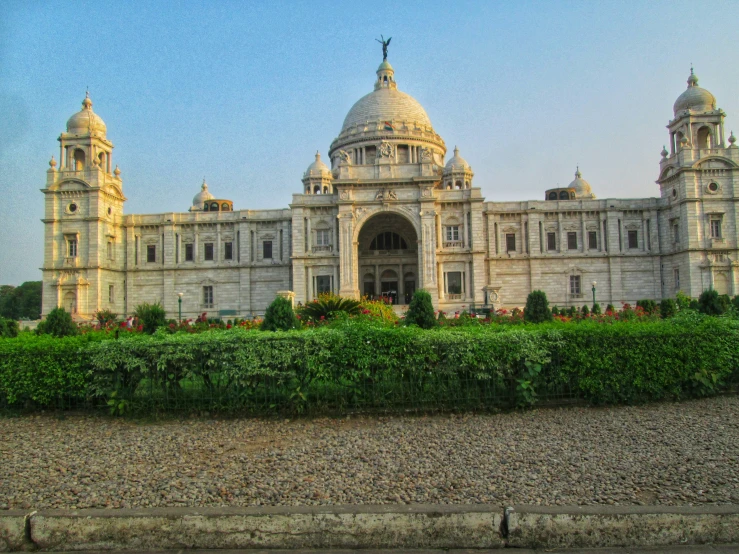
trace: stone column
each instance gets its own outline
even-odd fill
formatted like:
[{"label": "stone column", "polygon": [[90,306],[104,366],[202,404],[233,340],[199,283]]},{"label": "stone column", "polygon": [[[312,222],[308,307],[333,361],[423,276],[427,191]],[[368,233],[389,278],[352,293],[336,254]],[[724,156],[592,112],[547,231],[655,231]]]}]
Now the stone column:
[{"label": "stone column", "polygon": [[[214,256],[214,261],[217,265],[221,261],[222,257],[221,252],[221,227],[220,223],[216,223],[216,242]],[[277,242],[275,240],[275,245]]]},{"label": "stone column", "polygon": [[379,296],[380,292],[380,284],[379,265],[375,263],[374,270],[374,292],[375,296]]},{"label": "stone column", "polygon": [[353,240],[354,224],[354,216],[351,211],[351,206],[347,206],[348,211],[342,211],[338,214],[340,234],[340,295],[352,298],[358,298],[359,292],[357,288],[357,274],[356,245]]},{"label": "stone column", "polygon": [[419,250],[419,271],[422,275],[421,284],[424,289],[429,292],[438,305],[438,288],[436,270],[436,249],[435,245],[436,231],[436,212],[432,205],[421,209],[421,247]]}]

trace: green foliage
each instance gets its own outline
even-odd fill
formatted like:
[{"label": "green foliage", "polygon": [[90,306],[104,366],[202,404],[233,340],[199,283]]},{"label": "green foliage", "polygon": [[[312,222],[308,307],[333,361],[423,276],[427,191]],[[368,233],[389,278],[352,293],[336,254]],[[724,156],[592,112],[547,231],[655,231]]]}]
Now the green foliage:
[{"label": "green foliage", "polygon": [[105,327],[109,325],[114,323],[117,318],[117,314],[108,309],[100,310],[94,313],[95,318],[101,326],[101,327]]},{"label": "green foliage", "polygon": [[447,320],[447,318],[445,313],[443,310],[439,310],[437,320],[439,321],[443,321]]},{"label": "green foliage", "polygon": [[416,325],[423,329],[430,329],[437,326],[437,322],[435,317],[434,310],[430,294],[421,288],[415,291],[407,312],[405,316],[405,321],[406,325]]},{"label": "green foliage", "polygon": [[3,317],[16,320],[21,319],[27,319],[36,320],[40,319],[41,309],[41,298],[42,285],[41,281],[30,281],[24,283],[17,287],[6,285],[0,286],[0,317]]},{"label": "green foliage", "polygon": [[730,310],[732,306],[731,299],[728,294],[723,294],[725,295],[719,295],[718,300],[722,308],[722,313],[725,313]]},{"label": "green foliage", "polygon": [[661,300],[659,307],[660,312],[660,316],[664,319],[668,319],[674,317],[677,312],[677,305],[674,299],[667,299]]},{"label": "green foliage", "polygon": [[537,400],[536,384],[536,380],[540,373],[542,368],[541,364],[525,361],[523,369],[515,380],[516,384],[515,394],[517,407],[529,407],[535,404]]},{"label": "green foliage", "polygon": [[278,295],[267,309],[264,319],[261,325],[261,330],[266,331],[286,331],[300,328],[300,323],[293,310],[291,302],[287,299]]},{"label": "green foliage", "polygon": [[735,295],[731,302],[733,310],[738,313],[739,313],[739,295]]},{"label": "green foliage", "polygon": [[524,318],[527,323],[540,323],[552,320],[552,312],[550,311],[547,298],[546,293],[540,290],[535,290],[528,294],[526,305],[524,311]]},{"label": "green foliage", "polygon": [[166,315],[164,310],[160,303],[158,302],[152,304],[148,303],[143,303],[137,306],[134,311],[134,315],[143,327],[143,331],[148,334],[152,334],[160,327],[164,327],[166,324]]},{"label": "green foliage", "polygon": [[13,319],[7,319],[0,316],[0,337],[11,338],[17,337],[19,331],[18,322]]},{"label": "green foliage", "polygon": [[707,289],[702,292],[698,300],[698,308],[699,312],[708,315],[721,315],[725,312],[724,304],[720,299],[718,292],[713,289]]},{"label": "green foliage", "polygon": [[647,314],[651,314],[657,311],[658,307],[657,303],[653,300],[647,299],[642,300],[638,300],[635,306],[642,308]]},{"label": "green foliage", "polygon": [[691,304],[694,300],[683,292],[681,291],[677,291],[675,300],[677,307],[679,311],[691,309]]},{"label": "green foliage", "polygon": [[74,322],[70,314],[60,307],[57,307],[52,310],[43,321],[39,323],[36,329],[36,334],[40,335],[45,334],[52,335],[56,337],[74,336],[79,333],[78,327]]},{"label": "green foliage", "polygon": [[581,312],[582,316],[586,317],[587,316],[591,313],[590,312],[588,305],[584,305],[581,310]]},{"label": "green foliage", "polygon": [[700,306],[698,300],[694,299],[692,299],[689,304],[688,308],[689,310],[698,311]]},{"label": "green foliage", "polygon": [[609,303],[606,308],[606,312],[615,312],[615,309],[613,305]]},{"label": "green foliage", "polygon": [[601,313],[601,307],[599,303],[595,303],[593,306],[593,308],[592,313],[595,315],[600,315]]},{"label": "green foliage", "polygon": [[551,312],[553,316],[558,316],[560,315],[560,311],[558,307],[556,305],[552,308]]},{"label": "green foliage", "polygon": [[301,318],[315,322],[332,319],[340,314],[353,315],[359,314],[361,310],[360,302],[353,299],[345,298],[329,293],[324,293],[314,300],[307,303],[299,311]]}]

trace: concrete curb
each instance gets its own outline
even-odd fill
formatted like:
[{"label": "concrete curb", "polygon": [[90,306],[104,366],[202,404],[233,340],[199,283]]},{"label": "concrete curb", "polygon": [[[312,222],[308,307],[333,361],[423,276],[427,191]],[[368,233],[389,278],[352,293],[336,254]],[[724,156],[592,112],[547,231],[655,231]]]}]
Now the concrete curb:
[{"label": "concrete curb", "polygon": [[489,505],[386,505],[382,506],[351,506],[231,508],[164,508],[121,510],[46,510],[28,514],[21,512],[0,512],[0,552],[36,549],[49,551],[112,550],[256,549],[488,549],[509,547],[549,549],[562,548],[637,547],[739,543],[739,506],[671,507],[658,506],[582,507],[551,507],[519,506],[505,509]]},{"label": "concrete curb", "polygon": [[597,506],[571,507],[543,507],[521,506],[506,510],[507,545],[512,547],[531,548],[574,548],[667,546],[685,544],[725,544],[739,542],[739,505],[725,506],[686,507],[640,506],[601,507]]},{"label": "concrete curb", "polygon": [[350,507],[240,508],[121,510],[61,510],[38,512],[30,521],[30,534],[37,547],[44,550],[147,550],[176,549],[319,548],[374,548],[379,549],[416,548],[495,548],[505,546],[501,530],[503,511],[500,507],[482,506],[348,506]]}]

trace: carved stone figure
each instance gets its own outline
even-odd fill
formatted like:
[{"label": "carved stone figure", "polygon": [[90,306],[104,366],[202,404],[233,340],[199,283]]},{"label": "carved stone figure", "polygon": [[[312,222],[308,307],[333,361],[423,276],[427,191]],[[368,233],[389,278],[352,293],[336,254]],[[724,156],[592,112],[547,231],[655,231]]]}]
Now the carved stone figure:
[{"label": "carved stone figure", "polygon": [[381,190],[380,190],[376,193],[375,200],[382,200],[384,197],[384,192]]},{"label": "carved stone figure", "polygon": [[387,190],[387,198],[390,199],[397,200],[397,195],[393,190],[389,190],[388,192]]},{"label": "carved stone figure", "polygon": [[420,159],[422,163],[428,163],[432,162],[433,156],[433,151],[428,147],[422,147],[420,150]]},{"label": "carved stone figure", "polygon": [[351,157],[349,153],[344,150],[339,150],[339,153],[340,163],[346,165],[351,165]]},{"label": "carved stone figure", "polygon": [[395,153],[395,146],[391,143],[386,141],[382,141],[378,149],[378,153],[380,158],[390,158],[394,157]]}]

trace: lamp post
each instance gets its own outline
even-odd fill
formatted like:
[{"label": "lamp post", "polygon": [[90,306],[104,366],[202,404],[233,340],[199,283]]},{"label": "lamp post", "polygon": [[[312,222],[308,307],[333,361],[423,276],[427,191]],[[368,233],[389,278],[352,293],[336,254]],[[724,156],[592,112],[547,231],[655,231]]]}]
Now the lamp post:
[{"label": "lamp post", "polygon": [[592,284],[593,304],[593,308],[595,307],[596,301],[596,286],[597,282],[594,280],[593,282],[592,280]]},{"label": "lamp post", "polygon": [[178,308],[179,322],[181,325],[182,317],[182,298],[184,293],[180,292],[177,293],[178,297]]}]

